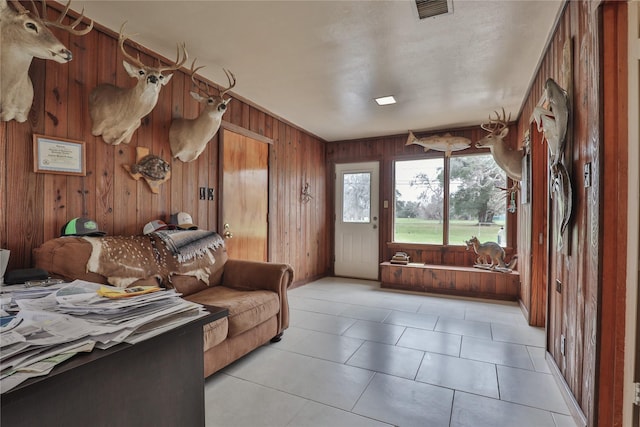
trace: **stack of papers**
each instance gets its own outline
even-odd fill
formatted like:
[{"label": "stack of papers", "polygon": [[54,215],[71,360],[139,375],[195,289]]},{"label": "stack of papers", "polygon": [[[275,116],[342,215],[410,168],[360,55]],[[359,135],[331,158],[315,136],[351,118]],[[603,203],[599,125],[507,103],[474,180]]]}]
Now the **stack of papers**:
[{"label": "stack of papers", "polygon": [[[90,352],[94,348],[105,349],[124,342],[132,344],[149,338],[205,315],[206,311],[201,305],[184,300],[173,290],[150,289],[146,288],[127,292],[122,289],[90,282],[77,280],[53,289],[39,290],[18,290],[11,298],[20,310],[11,321],[0,328],[0,392],[4,393],[29,378],[48,374],[55,365],[80,352]],[[32,297],[24,296],[29,292]]]}]

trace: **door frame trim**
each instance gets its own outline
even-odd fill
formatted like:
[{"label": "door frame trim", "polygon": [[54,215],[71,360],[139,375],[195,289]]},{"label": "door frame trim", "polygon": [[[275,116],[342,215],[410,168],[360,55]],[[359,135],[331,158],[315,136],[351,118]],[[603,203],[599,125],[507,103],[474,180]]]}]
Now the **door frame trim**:
[{"label": "door frame trim", "polygon": [[[224,120],[222,120],[220,128],[226,130],[257,140],[264,143],[270,144],[274,144],[274,140],[261,134],[255,132],[240,126]],[[220,137],[222,141],[222,132]]]},{"label": "door frame trim", "polygon": [[[640,332],[637,327],[640,319],[640,294],[637,288],[640,264],[640,244],[639,215],[640,204],[637,198],[627,197],[627,257],[625,351],[623,372],[627,372],[625,378],[623,400],[623,425],[633,425],[640,417],[640,409],[633,405],[634,391],[634,382],[640,382]],[[637,143],[640,133],[640,126],[637,120],[640,115],[640,85],[638,84],[640,76],[640,36],[637,25],[640,21],[640,5],[636,2],[628,2],[628,9],[628,108],[628,153],[629,165],[640,158],[640,152]],[[628,195],[637,194],[640,183],[640,174],[638,168],[628,167]]]}]

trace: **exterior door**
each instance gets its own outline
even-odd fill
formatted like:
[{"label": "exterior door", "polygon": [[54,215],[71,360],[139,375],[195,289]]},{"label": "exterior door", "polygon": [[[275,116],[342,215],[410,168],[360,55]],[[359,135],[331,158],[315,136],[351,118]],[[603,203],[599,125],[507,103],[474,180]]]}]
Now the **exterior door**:
[{"label": "exterior door", "polygon": [[379,210],[379,162],[368,162],[364,163],[336,164],[335,237],[335,253],[334,272],[336,276],[341,276],[377,280],[379,268],[379,230],[378,226]]},{"label": "exterior door", "polygon": [[268,261],[268,156],[269,148],[268,144],[225,129],[221,129],[222,134],[221,145],[221,188],[219,204],[221,212],[219,229],[225,240],[229,257],[235,259],[262,261]]}]

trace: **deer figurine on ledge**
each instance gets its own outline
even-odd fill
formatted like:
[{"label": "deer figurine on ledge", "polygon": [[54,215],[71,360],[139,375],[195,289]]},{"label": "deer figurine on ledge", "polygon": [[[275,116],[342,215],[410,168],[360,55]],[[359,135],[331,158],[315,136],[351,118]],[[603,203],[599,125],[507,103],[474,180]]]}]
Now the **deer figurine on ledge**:
[{"label": "deer figurine on ledge", "polygon": [[509,131],[508,124],[511,115],[507,118],[503,107],[501,117],[497,111],[495,113],[495,119],[490,116],[488,124],[482,124],[481,128],[490,133],[475,143],[476,148],[489,147],[492,155],[496,163],[501,169],[505,171],[508,177],[515,181],[515,185],[509,191],[515,190],[522,179],[522,166],[523,150],[515,150],[509,147],[508,142],[504,140]]},{"label": "deer figurine on ledge", "polygon": [[74,35],[82,36],[90,32],[93,27],[93,21],[82,30],[75,29],[82,21],[84,17],[84,11],[74,22],[69,25],[62,24],[70,6],[71,0],[67,4],[65,8],[56,21],[47,20],[46,1],[42,0],[42,16],[40,16],[34,3],[34,16],[17,1],[13,2],[15,10],[9,7],[6,0],[0,0],[0,121],[16,120],[18,122],[25,122],[32,104],[34,94],[33,87],[28,71],[34,57],[44,59],[50,59],[60,63],[66,63],[72,60],[72,54],[53,34],[47,27],[60,28]]},{"label": "deer figurine on ledge", "polygon": [[95,136],[101,136],[107,144],[117,145],[121,143],[129,143],[135,130],[140,126],[142,118],[151,112],[156,105],[161,88],[170,81],[172,74],[163,75],[164,72],[177,70],[188,60],[185,45],[178,45],[176,61],[171,66],[163,67],[154,67],[143,65],[139,55],[135,58],[128,54],[124,47],[124,42],[130,37],[124,34],[125,21],[121,27],[119,35],[119,46],[126,60],[122,63],[130,77],[137,79],[137,85],[131,88],[121,88],[107,83],[99,85],[92,90],[89,99],[89,109],[93,125],[91,133]]},{"label": "deer figurine on ledge", "polygon": [[177,118],[172,121],[169,134],[170,145],[173,157],[185,162],[191,162],[199,157],[218,130],[231,98],[224,99],[224,95],[236,85],[236,79],[233,73],[225,69],[224,71],[227,77],[229,85],[217,95],[211,93],[207,83],[203,89],[202,84],[195,79],[195,72],[204,67],[194,68],[196,60],[194,60],[191,67],[191,80],[200,94],[191,90],[190,95],[199,102],[206,105],[198,117],[193,119]]}]

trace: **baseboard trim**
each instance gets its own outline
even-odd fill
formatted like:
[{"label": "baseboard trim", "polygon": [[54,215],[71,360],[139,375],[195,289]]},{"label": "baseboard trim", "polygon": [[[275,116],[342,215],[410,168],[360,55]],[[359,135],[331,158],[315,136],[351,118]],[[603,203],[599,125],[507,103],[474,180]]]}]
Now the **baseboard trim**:
[{"label": "baseboard trim", "polygon": [[564,378],[552,355],[547,351],[545,354],[545,359],[553,377],[568,407],[572,417],[579,427],[587,427],[587,419]]},{"label": "baseboard trim", "polygon": [[518,301],[519,306],[524,316],[527,321],[527,322],[531,327],[529,311],[525,305],[521,298],[519,298]]},{"label": "baseboard trim", "polygon": [[311,282],[315,281],[328,276],[327,274],[321,274],[313,276],[312,277],[299,280],[293,282],[288,289],[290,290],[304,285]]}]

